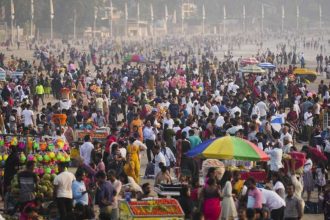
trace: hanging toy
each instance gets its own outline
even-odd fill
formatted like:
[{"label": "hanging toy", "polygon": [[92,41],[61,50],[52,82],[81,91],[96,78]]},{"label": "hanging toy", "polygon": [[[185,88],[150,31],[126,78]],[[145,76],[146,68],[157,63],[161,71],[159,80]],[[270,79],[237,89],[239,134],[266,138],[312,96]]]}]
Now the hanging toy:
[{"label": "hanging toy", "polygon": [[36,156],[38,162],[42,162],[43,160],[43,156],[39,154]]},{"label": "hanging toy", "polygon": [[33,144],[33,149],[38,150],[39,148],[39,143],[36,141],[34,141]]},{"label": "hanging toy", "polygon": [[45,170],[46,175],[47,174],[51,174],[51,168],[49,167],[48,166]]},{"label": "hanging toy", "polygon": [[71,158],[70,159],[70,155],[67,154],[65,157],[65,162],[70,162]]},{"label": "hanging toy", "polygon": [[54,159],[56,155],[55,154],[54,152],[49,152],[49,155],[50,159]]},{"label": "hanging toy", "polygon": [[0,138],[0,147],[4,146],[5,143],[3,138]]},{"label": "hanging toy", "polygon": [[29,151],[32,151],[33,146],[33,142],[31,138],[28,137],[27,142],[27,147]]},{"label": "hanging toy", "polygon": [[35,157],[33,156],[35,155],[29,154],[27,158],[29,162],[30,161],[36,161]]},{"label": "hanging toy", "polygon": [[47,148],[47,143],[43,141],[44,142],[40,142],[39,145],[39,147],[41,151],[45,151]]},{"label": "hanging toy", "polygon": [[63,156],[61,152],[58,153],[56,158],[58,162],[61,162],[63,157]]},{"label": "hanging toy", "polygon": [[8,157],[8,154],[5,153],[3,156],[3,160],[6,161]]},{"label": "hanging toy", "polygon": [[43,158],[44,162],[47,163],[51,160],[50,159],[49,155],[45,154]]},{"label": "hanging toy", "polygon": [[64,152],[65,151],[68,151],[69,150],[69,146],[66,142],[63,147]]},{"label": "hanging toy", "polygon": [[25,146],[25,143],[22,141],[21,140],[18,144],[18,148],[22,150],[24,150]]},{"label": "hanging toy", "polygon": [[39,175],[43,175],[45,172],[45,171],[43,168],[39,168]]},{"label": "hanging toy", "polygon": [[48,150],[50,151],[54,151],[55,147],[53,143],[49,143],[51,144],[48,144]]},{"label": "hanging toy", "polygon": [[64,141],[62,139],[58,139],[57,141],[57,145],[59,149],[63,149],[64,145]]},{"label": "hanging toy", "polygon": [[13,146],[17,146],[18,144],[18,142],[17,137],[13,137],[10,142],[10,145]]},{"label": "hanging toy", "polygon": [[25,163],[27,158],[26,157],[24,153],[23,152],[20,154],[20,158],[18,159],[20,159],[20,163],[23,164]]}]

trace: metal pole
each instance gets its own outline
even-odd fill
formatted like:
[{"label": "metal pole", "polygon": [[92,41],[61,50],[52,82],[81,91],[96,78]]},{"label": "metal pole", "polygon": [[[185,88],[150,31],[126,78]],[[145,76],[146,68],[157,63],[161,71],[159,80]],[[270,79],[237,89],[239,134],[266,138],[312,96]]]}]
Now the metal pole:
[{"label": "metal pole", "polygon": [[17,24],[17,44],[19,41],[19,26]]},{"label": "metal pole", "polygon": [[298,32],[299,30],[299,17],[300,15],[299,6],[298,4],[297,4],[296,8],[297,6],[296,11],[296,28]]},{"label": "metal pole", "polygon": [[93,39],[95,39],[96,24],[97,15],[97,11],[98,11],[97,7],[94,7],[94,16],[93,31]]},{"label": "metal pole", "polygon": [[224,36],[225,38],[226,32],[226,8],[224,4],[223,9],[223,14],[224,18],[223,23],[223,28]]},{"label": "metal pole", "polygon": [[33,26],[34,12],[34,0],[31,0],[31,21],[30,34],[32,40],[33,34]]},{"label": "metal pole", "polygon": [[8,40],[8,27],[6,22],[5,24],[5,37],[6,43]]},{"label": "metal pole", "polygon": [[73,22],[74,20],[73,29],[73,37],[75,41],[76,37],[76,9],[74,9],[74,15]]},{"label": "metal pole", "polygon": [[282,7],[282,23],[281,27],[282,33],[284,30],[284,25],[285,13],[285,9],[283,4]]},{"label": "metal pole", "polygon": [[110,27],[110,37],[114,36],[113,35],[113,7],[112,0],[110,0],[110,13],[109,17]]},{"label": "metal pole", "polygon": [[13,28],[14,24],[15,14],[15,9],[13,0],[11,0],[11,43],[13,46],[13,40],[14,30],[14,26]]},{"label": "metal pole", "polygon": [[30,27],[31,25],[30,30],[30,35],[32,39],[33,35],[33,20],[31,18],[31,23]]},{"label": "metal pole", "polygon": [[167,24],[168,20],[168,12],[167,5],[165,5],[165,33],[168,34],[168,28]]},{"label": "metal pole", "polygon": [[51,40],[53,40],[53,25],[54,13],[53,2],[54,1],[50,0],[50,18],[51,22],[50,20],[51,24]]},{"label": "metal pole", "polygon": [[246,27],[246,9],[244,4],[243,7],[243,32],[245,32],[245,27],[246,29],[245,25]]},{"label": "metal pole", "polygon": [[13,40],[14,30],[13,25],[14,21],[13,23],[14,19],[12,17],[11,22],[11,43],[13,46]]},{"label": "metal pole", "polygon": [[206,20],[205,7],[203,3],[202,20],[203,18],[202,23],[202,33],[204,37],[205,31],[205,18]]},{"label": "metal pole", "polygon": [[139,2],[140,4],[139,0],[136,1],[138,1],[137,4],[137,22],[138,34],[139,38],[141,36],[140,27],[140,6]]},{"label": "metal pole", "polygon": [[154,36],[154,15],[153,10],[153,6],[151,3],[150,8],[151,22],[151,35]]},{"label": "metal pole", "polygon": [[181,2],[181,33],[184,34],[184,11],[183,4],[183,0]]},{"label": "metal pole", "polygon": [[53,18],[51,18],[51,40],[53,40]]},{"label": "metal pole", "polygon": [[262,9],[261,22],[261,33],[263,36],[264,30],[264,5],[263,4],[261,5]]},{"label": "metal pole", "polygon": [[322,29],[322,8],[320,3],[319,5],[319,27],[321,31]]},{"label": "metal pole", "polygon": [[127,39],[128,35],[128,12],[127,3],[125,3],[125,36]]}]

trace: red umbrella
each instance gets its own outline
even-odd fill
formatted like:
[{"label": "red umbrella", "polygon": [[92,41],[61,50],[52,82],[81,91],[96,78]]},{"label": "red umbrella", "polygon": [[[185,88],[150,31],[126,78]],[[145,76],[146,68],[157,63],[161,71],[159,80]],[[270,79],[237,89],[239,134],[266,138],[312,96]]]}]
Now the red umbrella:
[{"label": "red umbrella", "polygon": [[259,62],[256,58],[252,57],[250,58],[245,58],[241,60],[241,65],[245,66],[246,65],[254,65],[259,63]]}]

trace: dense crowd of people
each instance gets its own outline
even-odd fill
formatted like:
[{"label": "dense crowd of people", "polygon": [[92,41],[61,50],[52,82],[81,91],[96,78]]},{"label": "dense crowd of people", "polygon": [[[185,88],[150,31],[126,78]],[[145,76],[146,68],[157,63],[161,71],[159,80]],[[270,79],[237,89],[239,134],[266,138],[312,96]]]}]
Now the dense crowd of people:
[{"label": "dense crowd of people", "polygon": [[[60,219],[77,218],[90,219],[95,217],[94,204],[98,207],[100,219],[119,219],[119,199],[135,198],[139,200],[158,196],[152,187],[162,184],[181,183],[182,187],[178,200],[185,213],[186,219],[301,219],[305,211],[312,205],[311,194],[317,188],[326,219],[330,219],[330,187],[327,173],[330,163],[330,124],[328,124],[329,94],[330,85],[321,80],[317,91],[310,90],[305,81],[292,77],[295,66],[306,66],[302,49],[312,47],[307,39],[288,40],[278,45],[275,52],[258,44],[258,51],[254,57],[260,62],[268,62],[278,65],[276,69],[266,70],[265,74],[243,74],[239,72],[241,57],[235,60],[232,53],[233,43],[223,59],[216,55],[227,39],[193,37],[189,39],[171,37],[143,41],[121,42],[109,41],[105,43],[93,42],[85,52],[78,49],[87,42],[80,42],[74,45],[50,43],[30,45],[29,49],[34,50],[35,61],[31,61],[0,55],[0,66],[7,71],[23,70],[23,76],[9,79],[2,84],[1,99],[0,129],[2,134],[56,138],[61,137],[71,144],[79,144],[79,156],[76,160],[78,167],[74,175],[66,169],[67,164],[59,163],[59,173],[53,183],[55,187],[54,192]],[[267,172],[267,176],[261,183],[252,178],[242,181],[239,171],[226,171],[221,179],[216,178],[216,169],[210,168],[205,180],[200,181],[201,159],[187,157],[186,153],[208,139],[221,137],[231,135],[249,140],[270,156],[270,162],[260,162],[256,164]],[[38,180],[33,172],[35,164],[27,162],[25,171],[18,172],[21,183],[21,192],[26,192],[20,203],[21,219],[28,219],[27,215],[36,215],[40,210],[39,202],[32,192]],[[5,164],[4,179],[4,194],[10,186],[11,179],[18,171],[18,151],[13,149]],[[283,159],[285,154],[303,151],[307,158],[302,170],[288,169],[293,166]],[[109,136],[104,140],[95,140],[88,134],[81,140],[76,140],[76,130],[92,132],[100,129],[109,130]],[[327,56],[317,55],[318,72],[324,70],[330,62]],[[139,54],[144,60],[138,63],[122,62],[129,54]],[[65,126],[60,126],[52,119],[55,114],[67,115]],[[272,117],[281,118],[285,121],[278,130],[272,124]],[[253,41],[248,38],[235,39],[241,46]],[[325,53],[325,46],[313,44],[314,50],[320,49]],[[314,150],[327,157],[323,160],[319,160]],[[298,42],[303,42],[303,48],[299,48]],[[308,200],[302,199],[305,191]],[[28,179],[29,184],[23,182]]]}]

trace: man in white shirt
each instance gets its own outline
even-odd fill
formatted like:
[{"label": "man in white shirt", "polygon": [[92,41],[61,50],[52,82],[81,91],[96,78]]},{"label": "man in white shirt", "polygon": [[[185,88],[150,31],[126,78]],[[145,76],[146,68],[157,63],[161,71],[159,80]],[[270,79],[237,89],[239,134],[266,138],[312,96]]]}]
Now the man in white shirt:
[{"label": "man in white shirt", "polygon": [[236,113],[239,115],[237,116],[241,116],[241,110],[236,104],[230,111],[230,116],[231,118],[235,118],[236,117]]},{"label": "man in white shirt", "polygon": [[159,166],[160,163],[163,163],[163,165],[166,165],[166,159],[164,155],[161,151],[159,146],[155,146],[153,149],[153,152],[155,156],[154,161],[155,159],[155,167],[154,171],[155,177],[161,170]]},{"label": "man in white shirt", "polygon": [[189,116],[190,115],[192,114],[192,112],[194,106],[190,99],[189,100],[186,105],[186,110]]},{"label": "man in white shirt", "polygon": [[55,178],[53,182],[54,188],[54,197],[56,198],[58,210],[60,215],[60,219],[67,219],[68,215],[69,217],[72,212],[73,204],[73,200],[72,184],[76,179],[74,175],[70,172],[66,171],[66,167],[65,163],[59,163],[58,165],[59,173]]},{"label": "man in white shirt", "polygon": [[219,109],[218,105],[219,103],[214,102],[210,110],[214,115],[217,113],[219,114]]},{"label": "man in white shirt", "polygon": [[270,170],[274,172],[278,172],[280,168],[284,167],[283,166],[282,161],[283,150],[280,147],[278,143],[277,145],[275,145],[273,149],[266,149],[265,152],[270,155]]},{"label": "man in white shirt", "polygon": [[89,135],[86,135],[84,138],[84,144],[80,146],[80,157],[83,159],[84,163],[84,164],[89,165],[91,161],[91,153],[94,148],[94,145],[90,142],[91,140]]},{"label": "man in white shirt", "polygon": [[200,107],[199,116],[203,117],[204,113],[207,117],[208,116],[210,111],[208,107],[207,107],[205,103],[202,103],[204,104]]},{"label": "man in white shirt", "polygon": [[304,113],[304,123],[306,134],[307,139],[309,143],[311,143],[313,126],[313,112],[312,114],[313,107],[309,107],[307,112]]},{"label": "man in white shirt", "polygon": [[284,126],[282,129],[282,132],[280,138],[281,142],[284,143],[284,139],[286,138],[290,141],[292,142],[293,138],[292,140],[292,136],[289,132],[289,130],[288,126]]},{"label": "man in white shirt", "polygon": [[151,160],[151,153],[153,146],[154,148],[156,137],[156,133],[154,127],[151,126],[151,121],[147,121],[146,125],[143,130],[143,134],[144,140],[146,144],[147,148],[147,154],[148,162],[152,161]]},{"label": "man in white shirt", "polygon": [[72,101],[67,99],[62,99],[64,100],[60,100],[60,109],[63,110],[63,109],[68,110],[72,107]]},{"label": "man in white shirt", "polygon": [[116,194],[113,198],[112,209],[111,215],[111,219],[118,219],[119,216],[118,201],[120,198],[120,194],[122,186],[122,182],[117,179],[116,178],[116,172],[113,170],[109,170],[108,174],[108,178],[110,181],[116,192]]},{"label": "man in white shirt", "polygon": [[172,129],[174,124],[174,120],[171,118],[170,113],[167,113],[166,116],[163,121],[163,128],[165,124],[167,124],[169,129]]},{"label": "man in white shirt", "polygon": [[286,203],[285,202],[276,192],[270,190],[260,188],[258,189],[262,192],[262,196],[263,200],[262,203],[263,204],[268,208],[270,209],[271,213],[271,219],[283,219],[284,211]]},{"label": "man in white shirt", "polygon": [[265,100],[260,100],[257,104],[258,107],[260,112],[260,120],[264,120],[266,118],[267,114],[267,113],[269,110],[265,102],[263,101]]},{"label": "man in white shirt", "polygon": [[28,104],[24,110],[23,110],[21,114],[22,114],[23,121],[24,123],[24,127],[34,126],[34,117],[33,119],[34,114],[32,110],[28,109],[30,108],[30,104]]},{"label": "man in white shirt", "polygon": [[216,127],[221,128],[222,128],[225,122],[224,118],[220,113],[219,116],[217,118],[215,123]]},{"label": "man in white shirt", "polygon": [[191,130],[192,129],[190,125],[190,124],[187,123],[185,128],[183,128],[181,133],[185,132],[187,136],[185,137],[189,138],[189,130]]}]

